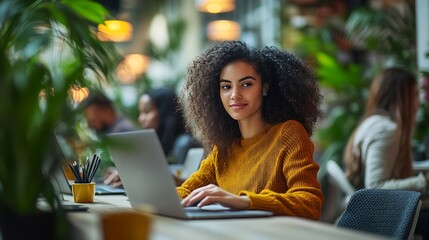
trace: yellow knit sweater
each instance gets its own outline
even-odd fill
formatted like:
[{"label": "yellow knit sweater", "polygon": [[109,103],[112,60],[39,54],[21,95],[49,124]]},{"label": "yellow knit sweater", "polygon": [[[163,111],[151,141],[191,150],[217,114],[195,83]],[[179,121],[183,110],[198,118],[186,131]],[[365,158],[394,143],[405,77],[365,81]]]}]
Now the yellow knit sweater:
[{"label": "yellow knit sweater", "polygon": [[316,220],[320,218],[323,196],[317,178],[319,167],[313,160],[313,153],[314,147],[306,131],[299,122],[291,120],[273,126],[265,132],[249,139],[242,139],[241,146],[233,145],[226,167],[217,158],[217,152],[216,148],[203,160],[199,170],[188,178],[177,190],[180,197],[184,198],[195,189],[212,183],[234,194],[241,195],[247,195],[251,203],[249,209],[269,210],[276,215],[285,215],[302,217]]}]

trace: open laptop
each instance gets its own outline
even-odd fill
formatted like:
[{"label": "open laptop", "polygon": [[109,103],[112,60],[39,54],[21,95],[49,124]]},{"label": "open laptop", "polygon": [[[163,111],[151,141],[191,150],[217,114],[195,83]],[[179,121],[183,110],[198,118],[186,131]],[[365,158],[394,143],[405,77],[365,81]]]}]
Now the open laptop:
[{"label": "open laptop", "polygon": [[[71,195],[72,193],[71,182],[67,178],[62,168],[58,167],[55,172],[55,174],[51,177],[51,181],[53,185],[56,192]],[[96,182],[96,186],[95,193],[97,195],[108,195],[121,194],[125,194],[125,190],[122,188],[118,188],[98,182]],[[67,158],[66,156],[71,156],[71,152],[73,151],[66,141],[63,137],[57,135],[56,138],[63,160]]]},{"label": "open laptop", "polygon": [[233,210],[217,205],[202,207],[182,207],[176,191],[176,187],[161,145],[156,132],[152,129],[147,129],[132,132],[114,133],[106,136],[115,143],[108,147],[113,161],[119,173],[122,182],[132,207],[135,209],[170,217],[185,219],[205,219],[228,218],[263,217],[272,216],[272,212],[257,210]]},{"label": "open laptop", "polygon": [[[68,180],[63,170],[62,169],[58,169],[52,178],[51,181],[52,182],[54,187],[57,192],[65,194],[72,195],[72,189],[70,180]],[[98,195],[113,195],[120,194],[124,195],[126,194],[124,189],[122,188],[118,188],[108,185],[101,183],[96,183],[95,188],[95,194]]]},{"label": "open laptop", "polygon": [[184,179],[188,178],[191,174],[198,170],[199,167],[204,155],[204,149],[202,148],[190,148],[187,152],[186,157],[183,164],[170,164],[168,165],[170,172]]}]

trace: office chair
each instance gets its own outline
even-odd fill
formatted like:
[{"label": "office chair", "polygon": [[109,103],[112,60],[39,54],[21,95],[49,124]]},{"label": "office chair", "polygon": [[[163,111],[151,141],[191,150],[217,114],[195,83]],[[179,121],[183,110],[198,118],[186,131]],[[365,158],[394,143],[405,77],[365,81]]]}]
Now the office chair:
[{"label": "office chair", "polygon": [[328,160],[327,163],[327,172],[330,178],[338,188],[344,192],[346,196],[350,196],[354,194],[356,190],[347,178],[344,172],[341,168],[336,162],[332,160]]},{"label": "office chair", "polygon": [[357,191],[352,195],[348,204],[345,210],[338,220],[337,225],[339,227],[357,230],[386,236],[390,238],[402,240],[413,239],[414,232],[421,207],[420,192],[401,190],[371,189],[362,189]]},{"label": "office chair", "polygon": [[334,215],[331,216],[336,219],[330,219],[329,221],[337,222],[340,215],[344,210],[350,198],[356,191],[356,190],[347,178],[342,168],[336,162],[332,160],[328,160],[326,164],[326,169],[328,178],[333,185],[333,186],[337,188],[340,192],[336,193],[335,198],[335,210],[332,210]]}]

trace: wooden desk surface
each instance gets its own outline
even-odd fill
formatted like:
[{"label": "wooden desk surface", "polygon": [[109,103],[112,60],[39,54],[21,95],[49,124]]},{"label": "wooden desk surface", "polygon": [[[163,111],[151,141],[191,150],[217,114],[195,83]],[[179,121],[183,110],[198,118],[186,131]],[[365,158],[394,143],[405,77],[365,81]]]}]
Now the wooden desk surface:
[{"label": "wooden desk surface", "polygon": [[[237,239],[315,239],[321,240],[344,239],[350,240],[387,239],[381,237],[339,228],[330,224],[293,217],[283,216],[279,217],[236,219],[196,220],[183,220],[153,215],[150,239],[158,240],[171,239],[214,239],[218,240]],[[121,211],[133,211],[126,196],[96,196],[93,204],[83,204],[90,208],[90,212],[83,212],[69,213],[69,218],[79,231],[79,235],[75,239],[102,240],[100,217],[105,213]],[[67,201],[73,203],[73,198],[70,196],[63,196]]]}]

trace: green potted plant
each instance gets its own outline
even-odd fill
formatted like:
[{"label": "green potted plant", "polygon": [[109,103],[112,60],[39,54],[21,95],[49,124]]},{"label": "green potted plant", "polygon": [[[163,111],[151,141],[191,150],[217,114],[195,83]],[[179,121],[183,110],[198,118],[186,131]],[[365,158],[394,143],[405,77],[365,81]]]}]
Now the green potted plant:
[{"label": "green potted plant", "polygon": [[410,68],[410,70],[416,71],[416,22],[415,5],[414,1],[404,1],[403,4],[399,4],[398,6],[392,5],[381,9],[359,8],[352,12],[346,21],[345,28],[351,41],[362,48],[370,52],[375,53],[380,56],[379,66],[383,67],[387,64],[400,64]]},{"label": "green potted plant", "polygon": [[[92,85],[91,76],[97,79],[96,84],[103,79],[108,80],[117,56],[112,44],[98,41],[95,30],[96,24],[103,23],[108,11],[98,3],[88,0],[40,0],[36,1],[16,0],[1,0],[0,5],[0,117],[0,230],[4,240],[25,238],[38,239],[56,239],[66,236],[66,227],[53,188],[48,178],[60,163],[56,153],[55,130],[59,123],[66,119],[74,118],[76,114],[73,110],[70,94],[71,89]],[[43,197],[53,210],[47,217],[38,207],[39,197]],[[49,232],[33,232],[39,228],[47,228]],[[43,215],[42,220],[28,220]],[[25,230],[21,228],[25,223]]]},{"label": "green potted plant", "polygon": [[321,154],[319,161],[321,168],[319,172],[319,177],[326,175],[326,164],[328,160],[333,160],[341,164],[342,158],[343,150],[351,133],[357,124],[362,114],[365,103],[369,81],[362,77],[362,69],[359,65],[350,63],[344,66],[340,61],[333,57],[320,51],[316,55],[316,60],[317,66],[316,71],[320,84],[325,92],[325,107],[330,108],[325,110],[329,113],[326,117],[326,119],[316,132],[314,136],[321,149],[323,149],[323,154]]}]

